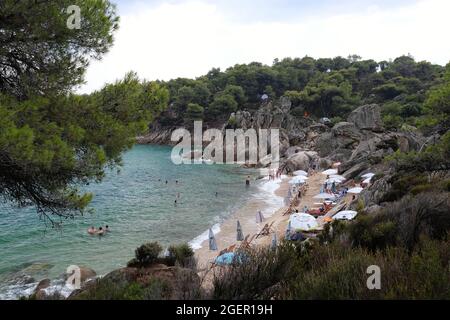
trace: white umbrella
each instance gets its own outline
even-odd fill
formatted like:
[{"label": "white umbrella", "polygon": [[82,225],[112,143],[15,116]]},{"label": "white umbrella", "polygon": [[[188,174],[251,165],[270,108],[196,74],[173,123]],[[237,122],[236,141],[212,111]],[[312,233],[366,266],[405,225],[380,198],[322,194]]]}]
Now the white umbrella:
[{"label": "white umbrella", "polygon": [[367,173],[361,176],[363,178],[370,178],[374,176],[376,174],[372,173]]},{"label": "white umbrella", "polygon": [[296,170],[298,171],[294,171],[293,174],[296,176],[306,176],[309,174],[305,171],[301,170]]},{"label": "white umbrella", "polygon": [[338,173],[338,170],[336,169],[330,169],[323,171],[322,174],[327,175],[333,175]]},{"label": "white umbrella", "polygon": [[326,179],[325,182],[326,183],[334,183],[332,182],[336,183],[340,183],[344,181],[343,180],[334,178],[328,178],[330,179]]},{"label": "white umbrella", "polygon": [[334,178],[339,179],[343,181],[347,180],[346,179],[344,176],[340,175],[336,175],[338,174],[334,175],[330,175],[330,178]]},{"label": "white umbrella", "polygon": [[[306,182],[306,179],[302,179],[300,178],[305,178],[307,177],[297,176],[293,178],[289,181],[289,184],[302,184]],[[296,179],[297,178],[299,179]]]},{"label": "white umbrella", "polygon": [[358,212],[350,210],[344,210],[346,211],[341,211],[334,216],[333,215],[333,219],[340,220],[351,220],[355,218]]},{"label": "white umbrella", "polygon": [[358,194],[364,189],[360,187],[355,187],[350,189],[346,192],[351,193]]},{"label": "white umbrella", "polygon": [[292,229],[298,230],[307,231],[315,229],[319,226],[316,220],[312,215],[305,213],[295,213],[290,216],[290,220],[289,221],[291,225]]},{"label": "white umbrella", "polygon": [[363,179],[363,183],[368,184],[371,182],[371,177],[368,178],[364,180]]},{"label": "white umbrella", "polygon": [[327,193],[320,193],[316,195],[312,198],[319,199],[327,199],[334,200],[336,198],[335,195]]}]

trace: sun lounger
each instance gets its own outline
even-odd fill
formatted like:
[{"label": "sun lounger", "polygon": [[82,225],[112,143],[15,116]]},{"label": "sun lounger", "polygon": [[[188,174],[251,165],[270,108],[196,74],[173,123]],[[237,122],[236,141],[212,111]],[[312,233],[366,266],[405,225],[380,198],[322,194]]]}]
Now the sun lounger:
[{"label": "sun lounger", "polygon": [[273,222],[269,225],[270,224],[266,224],[256,236],[256,238],[257,238],[261,236],[265,236],[275,231],[272,228],[273,225],[275,221],[271,221]]}]

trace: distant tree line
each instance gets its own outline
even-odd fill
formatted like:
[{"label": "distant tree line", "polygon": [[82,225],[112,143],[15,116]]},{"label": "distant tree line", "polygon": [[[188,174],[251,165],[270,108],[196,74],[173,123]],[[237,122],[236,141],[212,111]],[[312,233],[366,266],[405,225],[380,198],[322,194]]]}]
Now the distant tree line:
[{"label": "distant tree line", "polygon": [[283,96],[288,96],[293,103],[292,114],[300,117],[306,115],[342,119],[357,106],[368,103],[377,103],[382,106],[384,122],[387,126],[393,128],[404,124],[417,125],[418,120],[427,113],[425,104],[430,88],[443,82],[445,68],[425,61],[416,62],[412,56],[402,56],[390,61],[362,60],[359,56],[353,55],[346,58],[340,57],[315,59],[310,57],[275,59],[271,66],[255,62],[247,64],[239,64],[222,71],[216,67],[204,75],[195,79],[179,78],[162,83],[170,90],[170,109],[159,117],[159,122],[168,125],[177,125],[197,120],[213,121],[228,119],[230,113],[240,110],[255,110],[261,105],[263,95],[267,95],[271,101]]}]

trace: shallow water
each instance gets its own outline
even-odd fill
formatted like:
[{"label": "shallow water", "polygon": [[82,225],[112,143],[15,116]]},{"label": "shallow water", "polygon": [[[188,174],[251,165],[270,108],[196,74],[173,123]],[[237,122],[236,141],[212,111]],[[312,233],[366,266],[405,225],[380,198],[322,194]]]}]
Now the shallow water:
[{"label": "shallow water", "polygon": [[[164,146],[135,146],[135,147],[124,155],[124,165],[119,172],[109,172],[101,184],[92,184],[86,189],[96,195],[91,205],[95,212],[72,220],[65,220],[61,231],[47,228],[38,218],[34,208],[17,209],[8,205],[0,205],[0,299],[17,297],[18,292],[28,293],[34,282],[47,277],[57,280],[69,265],[87,266],[102,274],[125,265],[128,260],[132,258],[135,248],[146,241],[158,241],[164,245],[190,241],[228,216],[258,191],[261,182],[253,183],[248,189],[244,182],[246,175],[251,174],[256,177],[257,173],[231,165],[174,165],[170,159],[171,148]],[[102,237],[88,235],[86,231],[90,225],[96,226],[109,225],[112,232]],[[175,207],[174,201],[179,192],[181,197]],[[192,245],[197,246],[202,240],[200,236]]]}]

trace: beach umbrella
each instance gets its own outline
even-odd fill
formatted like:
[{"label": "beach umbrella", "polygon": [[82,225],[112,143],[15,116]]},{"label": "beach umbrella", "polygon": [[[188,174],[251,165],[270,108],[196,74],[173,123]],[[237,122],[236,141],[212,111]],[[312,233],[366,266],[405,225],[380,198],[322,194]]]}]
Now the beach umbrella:
[{"label": "beach umbrella", "polygon": [[327,175],[333,175],[338,173],[338,170],[336,169],[330,169],[323,171],[322,174]]},{"label": "beach umbrella", "polygon": [[286,240],[290,240],[291,236],[291,221],[289,221],[285,234],[285,238]]},{"label": "beach umbrella", "polygon": [[271,245],[271,249],[275,250],[277,247],[277,236],[275,232],[272,237]]},{"label": "beach umbrella", "polygon": [[333,219],[340,220],[350,220],[354,219],[358,212],[350,210],[344,210],[346,211],[341,211],[334,216]]},{"label": "beach umbrella", "polygon": [[334,178],[339,179],[343,181],[347,180],[346,179],[345,177],[341,175],[334,174],[329,176],[331,177],[329,178]]},{"label": "beach umbrella", "polygon": [[291,180],[287,183],[292,184],[303,184],[307,181],[305,180]]},{"label": "beach umbrella", "polygon": [[331,177],[330,178],[325,180],[325,183],[338,183],[338,184],[343,182],[343,180]]},{"label": "beach umbrella", "polygon": [[364,180],[363,181],[364,184],[369,184],[371,181],[371,177],[367,178]]},{"label": "beach umbrella", "polygon": [[351,193],[358,194],[364,189],[360,187],[355,187],[350,189],[346,192]]},{"label": "beach umbrella", "polygon": [[293,174],[296,176],[306,176],[309,174],[305,171],[301,170],[296,170],[298,171],[294,171]]},{"label": "beach umbrella", "polygon": [[319,199],[327,199],[334,200],[336,198],[334,194],[326,193],[320,193],[316,195],[312,198]]},{"label": "beach umbrella", "polygon": [[264,221],[264,217],[262,212],[260,211],[258,211],[256,215],[256,223],[262,223]]},{"label": "beach umbrella", "polygon": [[237,224],[237,235],[236,240],[239,241],[243,241],[244,239],[244,238],[241,225],[238,219]]},{"label": "beach umbrella", "polygon": [[376,174],[372,173],[367,173],[361,176],[363,178],[371,178]]},{"label": "beach umbrella", "polygon": [[212,250],[218,250],[217,247],[217,245],[215,237],[213,232],[211,228],[209,228],[209,249]]},{"label": "beach umbrella", "polygon": [[300,183],[304,183],[307,179],[308,181],[308,178],[303,176],[296,176],[292,178],[289,182],[289,183],[293,184]]},{"label": "beach umbrella", "polygon": [[290,216],[290,217],[289,221],[293,229],[298,230],[305,231],[309,231],[317,228],[319,225],[317,221],[312,215],[305,213],[295,213]]}]

